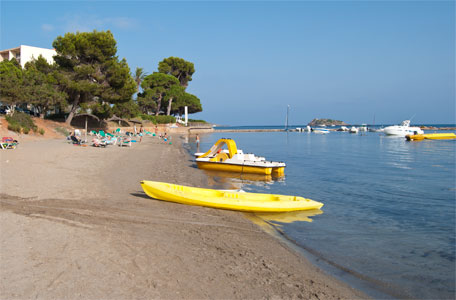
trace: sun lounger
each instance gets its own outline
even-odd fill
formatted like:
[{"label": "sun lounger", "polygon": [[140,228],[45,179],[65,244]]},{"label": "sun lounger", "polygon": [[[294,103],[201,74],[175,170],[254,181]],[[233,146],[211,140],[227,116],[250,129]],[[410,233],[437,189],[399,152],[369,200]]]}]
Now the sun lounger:
[{"label": "sun lounger", "polygon": [[107,145],[105,141],[100,140],[96,138],[92,140],[92,146],[97,147],[106,147]]},{"label": "sun lounger", "polygon": [[0,142],[0,148],[3,149],[15,149],[17,147],[17,143],[13,142]]},{"label": "sun lounger", "polygon": [[99,136],[105,138],[106,137],[106,133],[102,130],[101,129],[98,133]]},{"label": "sun lounger", "polygon": [[126,146],[131,147],[132,142],[130,138],[126,137],[128,138],[121,138],[121,140],[119,142],[119,146],[121,147]]}]

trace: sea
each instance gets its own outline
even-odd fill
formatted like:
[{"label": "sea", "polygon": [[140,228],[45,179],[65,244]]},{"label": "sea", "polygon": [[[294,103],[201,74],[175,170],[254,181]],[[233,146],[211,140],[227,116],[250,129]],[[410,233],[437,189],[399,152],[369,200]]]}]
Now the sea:
[{"label": "sea", "polygon": [[[257,215],[276,230],[281,236],[324,270],[377,299],[455,299],[455,229],[456,177],[455,166],[456,140],[441,140],[407,141],[403,138],[386,136],[382,133],[368,132],[353,134],[346,132],[331,132],[325,135],[306,132],[230,132],[234,129],[283,129],[283,126],[245,126],[241,127],[217,127],[221,132],[200,135],[199,151],[207,151],[219,138],[232,138],[244,153],[253,153],[273,161],[284,161],[287,165],[284,178],[251,177],[247,174],[208,173],[210,185],[216,188],[229,186],[251,192],[297,195],[324,203],[321,210],[306,212]],[[191,136],[186,145],[190,152],[195,152],[198,147]],[[439,127],[456,127],[454,124],[427,125]],[[288,128],[306,127],[297,125]]]}]

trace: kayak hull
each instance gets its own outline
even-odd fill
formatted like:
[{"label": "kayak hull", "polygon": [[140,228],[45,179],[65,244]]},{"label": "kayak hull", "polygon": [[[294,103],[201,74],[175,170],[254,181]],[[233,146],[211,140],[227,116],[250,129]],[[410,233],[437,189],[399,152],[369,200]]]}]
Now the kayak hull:
[{"label": "kayak hull", "polygon": [[198,188],[153,181],[147,181],[143,180],[141,185],[146,194],[152,198],[167,201],[190,205],[195,205],[223,209],[251,212],[282,212],[319,209],[324,205],[322,203],[301,197],[281,195],[240,192]]},{"label": "kayak hull", "polygon": [[456,135],[453,133],[433,133],[431,134],[425,134],[411,135],[407,135],[406,138],[408,140],[420,140],[429,139],[433,140],[452,139],[456,139]]}]

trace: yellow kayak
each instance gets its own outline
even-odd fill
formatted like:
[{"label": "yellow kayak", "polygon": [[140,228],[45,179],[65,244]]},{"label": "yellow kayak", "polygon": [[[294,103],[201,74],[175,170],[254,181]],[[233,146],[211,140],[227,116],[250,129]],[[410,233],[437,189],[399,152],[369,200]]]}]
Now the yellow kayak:
[{"label": "yellow kayak", "polygon": [[453,133],[433,133],[431,134],[425,134],[411,135],[407,135],[406,138],[408,140],[415,140],[434,139],[456,139],[456,135]]},{"label": "yellow kayak", "polygon": [[161,182],[149,181],[143,180],[141,185],[146,194],[151,197],[160,200],[168,201],[191,205],[205,206],[215,208],[243,211],[252,212],[282,212],[303,210],[320,209],[324,204],[303,197],[280,195],[240,192],[199,188],[184,186]]}]

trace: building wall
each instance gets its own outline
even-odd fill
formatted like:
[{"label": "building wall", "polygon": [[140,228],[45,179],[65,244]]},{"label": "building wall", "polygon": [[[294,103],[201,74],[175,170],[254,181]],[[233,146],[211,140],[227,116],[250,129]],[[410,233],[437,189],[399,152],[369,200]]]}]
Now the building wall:
[{"label": "building wall", "polygon": [[41,55],[51,64],[55,63],[54,62],[53,56],[55,56],[57,52],[53,49],[48,49],[29,46],[21,45],[20,48],[21,48],[20,61],[21,66],[24,67],[26,63],[34,59],[36,59]]},{"label": "building wall", "polygon": [[26,63],[34,59],[37,59],[41,54],[50,64],[54,63],[53,56],[55,56],[57,52],[53,49],[49,49],[22,45],[19,47],[0,51],[0,62],[6,59],[10,61],[13,57],[19,62],[22,67],[24,67]]}]

